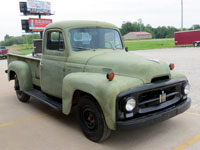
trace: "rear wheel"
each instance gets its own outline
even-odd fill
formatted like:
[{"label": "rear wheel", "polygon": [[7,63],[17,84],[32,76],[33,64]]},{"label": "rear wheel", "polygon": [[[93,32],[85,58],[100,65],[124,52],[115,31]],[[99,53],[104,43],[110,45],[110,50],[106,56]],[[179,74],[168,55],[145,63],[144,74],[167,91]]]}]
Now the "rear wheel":
[{"label": "rear wheel", "polygon": [[17,77],[16,75],[15,80],[15,88],[16,94],[19,100],[19,101],[24,102],[24,103],[29,101],[30,97],[30,96],[26,94],[22,91],[21,92],[19,82]]},{"label": "rear wheel", "polygon": [[195,46],[193,47],[198,47],[199,45],[198,41],[197,43],[196,41],[193,45]]},{"label": "rear wheel", "polygon": [[98,104],[96,103],[94,99],[88,96],[85,96],[81,98],[81,100],[78,105],[78,115],[81,127],[83,132],[87,138],[95,142],[101,142],[105,140],[110,137],[111,132],[112,131],[108,128],[104,118],[103,112],[102,111]]}]

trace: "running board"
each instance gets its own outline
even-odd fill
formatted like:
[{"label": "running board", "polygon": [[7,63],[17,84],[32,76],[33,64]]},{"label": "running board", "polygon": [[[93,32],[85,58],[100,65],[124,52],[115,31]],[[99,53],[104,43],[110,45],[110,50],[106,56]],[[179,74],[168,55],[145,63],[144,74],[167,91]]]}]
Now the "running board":
[{"label": "running board", "polygon": [[62,104],[57,102],[54,100],[48,97],[40,91],[35,89],[32,90],[24,91],[24,93],[32,97],[33,97],[42,102],[59,111],[62,111]]}]

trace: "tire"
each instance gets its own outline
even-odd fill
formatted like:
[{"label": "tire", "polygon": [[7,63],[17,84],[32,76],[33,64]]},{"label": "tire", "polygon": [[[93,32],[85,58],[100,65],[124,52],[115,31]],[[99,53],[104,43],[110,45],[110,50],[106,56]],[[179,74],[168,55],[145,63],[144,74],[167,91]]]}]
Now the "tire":
[{"label": "tire", "polygon": [[96,142],[101,142],[109,138],[111,131],[107,126],[106,122],[105,121],[103,113],[100,107],[94,99],[88,96],[83,96],[85,97],[82,97],[78,105],[78,115],[80,126],[84,134],[88,139],[93,141]]},{"label": "tire", "polygon": [[193,47],[198,47],[199,45],[198,41],[197,43],[196,41],[193,45],[195,46]]},{"label": "tire", "polygon": [[20,101],[24,103],[28,102],[30,98],[30,96],[26,94],[22,91],[20,91],[19,81],[18,80],[17,75],[15,78],[15,89],[17,97],[19,100]]}]

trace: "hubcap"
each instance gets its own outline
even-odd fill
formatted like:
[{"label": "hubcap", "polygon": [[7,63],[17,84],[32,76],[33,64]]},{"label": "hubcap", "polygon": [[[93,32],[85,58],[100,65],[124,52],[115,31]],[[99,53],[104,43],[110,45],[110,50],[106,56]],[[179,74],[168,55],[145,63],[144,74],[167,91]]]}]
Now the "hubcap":
[{"label": "hubcap", "polygon": [[96,126],[96,122],[94,113],[93,112],[90,108],[85,108],[83,111],[83,119],[85,120],[83,120],[86,127],[91,130],[94,130]]}]

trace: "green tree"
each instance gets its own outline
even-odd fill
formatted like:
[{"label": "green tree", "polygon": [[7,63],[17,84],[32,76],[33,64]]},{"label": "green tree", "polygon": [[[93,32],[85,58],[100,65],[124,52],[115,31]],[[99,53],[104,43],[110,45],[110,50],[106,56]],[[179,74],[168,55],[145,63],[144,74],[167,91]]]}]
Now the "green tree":
[{"label": "green tree", "polygon": [[32,41],[35,39],[40,39],[40,35],[38,34],[31,34],[19,36],[13,37],[14,36],[9,36],[7,33],[4,37],[4,41],[1,41],[0,44],[2,46],[10,46],[16,44],[32,44]]},{"label": "green tree", "polygon": [[4,36],[4,39],[5,41],[11,39],[12,37],[7,34]]},{"label": "green tree", "polygon": [[[134,23],[128,22],[123,22],[123,23],[120,30],[122,34],[123,35],[124,35],[130,32],[139,32],[140,30],[140,24],[141,26],[141,31],[143,31],[151,33],[153,38],[173,38],[174,36],[174,32],[180,31],[181,30],[171,26],[165,27],[167,26],[160,26],[156,28],[154,28],[149,24],[145,26],[142,22],[141,20],[137,20],[140,22],[132,22]],[[200,26],[196,25],[192,28],[200,28]]]},{"label": "green tree", "polygon": [[193,25],[190,29],[191,30],[195,30],[200,29],[200,25],[198,24]]}]

